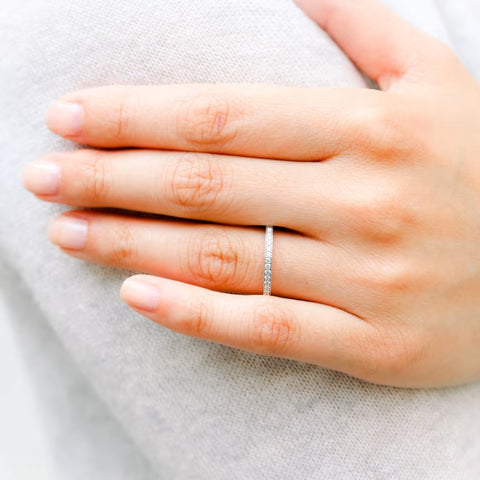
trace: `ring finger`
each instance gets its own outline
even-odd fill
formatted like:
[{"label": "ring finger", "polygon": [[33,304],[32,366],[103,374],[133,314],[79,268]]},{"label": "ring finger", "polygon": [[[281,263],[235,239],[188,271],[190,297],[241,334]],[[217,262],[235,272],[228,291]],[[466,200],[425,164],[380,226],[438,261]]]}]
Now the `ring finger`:
[{"label": "ring finger", "polygon": [[[63,248],[65,252],[77,258],[96,263],[152,274],[219,291],[247,294],[262,294],[264,259],[264,230],[260,228],[249,228],[202,224],[177,220],[137,218],[97,212],[74,211],[57,217],[50,226],[49,235],[52,242]],[[347,309],[365,302],[366,293],[353,286],[348,288],[348,278],[357,275],[355,264],[350,254],[333,245],[282,230],[276,230],[274,236],[272,291],[274,295],[319,302]]]}]

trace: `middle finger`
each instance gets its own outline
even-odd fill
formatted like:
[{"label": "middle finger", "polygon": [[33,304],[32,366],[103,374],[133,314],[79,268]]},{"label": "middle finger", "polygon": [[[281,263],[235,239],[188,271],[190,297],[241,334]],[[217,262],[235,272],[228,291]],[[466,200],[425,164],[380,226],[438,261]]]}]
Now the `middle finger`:
[{"label": "middle finger", "polygon": [[[338,193],[338,164],[335,159],[322,163],[302,163],[197,153],[170,152],[147,150],[131,150],[112,152],[86,150],[50,155],[27,166],[24,172],[24,185],[43,200],[83,207],[110,207],[218,223],[240,225],[275,225],[308,234],[325,231],[338,230],[340,217],[331,199]],[[321,219],[318,214],[320,208],[322,212]],[[347,169],[342,168],[344,177]]]}]

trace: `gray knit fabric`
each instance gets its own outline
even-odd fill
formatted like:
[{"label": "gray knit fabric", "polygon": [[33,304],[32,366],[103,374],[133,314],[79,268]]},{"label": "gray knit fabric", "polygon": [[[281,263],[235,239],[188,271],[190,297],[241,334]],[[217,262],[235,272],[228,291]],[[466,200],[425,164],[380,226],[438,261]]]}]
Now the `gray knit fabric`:
[{"label": "gray knit fabric", "polygon": [[[469,479],[480,478],[480,384],[433,390],[398,389],[371,385],[338,373],[296,362],[262,357],[173,333],[131,312],[119,299],[119,286],[130,272],[97,267],[69,258],[47,242],[45,231],[49,219],[65,207],[43,204],[24,191],[20,183],[20,166],[47,152],[76,147],[46,131],[44,114],[49,103],[62,93],[79,88],[111,84],[149,84],[199,82],[257,82],[301,86],[365,86],[363,78],[334,43],[289,0],[9,0],[0,11],[0,160],[1,164],[0,245],[2,288],[9,301],[7,322],[14,322],[18,348],[24,353],[43,416],[58,480],[238,479]],[[475,0],[393,0],[389,3],[412,22],[453,45],[471,70],[480,79],[480,8]]]}]

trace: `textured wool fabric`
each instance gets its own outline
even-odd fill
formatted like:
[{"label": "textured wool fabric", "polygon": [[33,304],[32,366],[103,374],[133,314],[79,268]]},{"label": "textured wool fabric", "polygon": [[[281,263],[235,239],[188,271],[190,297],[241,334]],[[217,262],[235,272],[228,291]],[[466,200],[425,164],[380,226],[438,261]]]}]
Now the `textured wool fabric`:
[{"label": "textured wool fabric", "polygon": [[[6,348],[14,349],[16,343],[6,344],[5,337],[0,337],[0,345],[2,356],[0,391],[0,478],[7,480],[84,480],[89,478],[120,480],[142,479],[151,480],[159,478],[152,470],[140,451],[132,446],[132,441],[98,398],[52,331],[19,276],[0,259],[0,264],[3,274],[0,278],[0,314],[8,315],[10,322],[5,327],[0,320],[1,334],[8,333],[7,326],[20,343],[19,349],[13,351],[19,364],[16,369],[13,355],[5,358]],[[20,379],[26,384],[22,391],[17,388]],[[12,389],[23,395],[16,399],[11,393]],[[8,292],[8,297],[1,301],[1,293]],[[33,390],[37,395],[28,394]]]},{"label": "textured wool fabric", "polygon": [[[20,166],[47,152],[77,147],[50,134],[44,125],[45,108],[59,95],[73,89],[112,84],[151,84],[197,82],[255,82],[300,86],[366,86],[362,76],[334,43],[289,0],[17,0],[4,5],[0,13],[0,160],[2,169],[0,213],[0,249],[2,284],[9,301],[9,321],[14,323],[19,347],[32,367],[32,376],[59,479],[271,479],[466,479],[480,478],[480,384],[429,390],[399,389],[372,385],[335,372],[297,362],[259,356],[173,333],[133,313],[119,300],[119,286],[130,273],[86,264],[68,257],[47,242],[45,228],[50,218],[65,208],[41,203],[21,189]],[[416,25],[453,45],[469,69],[480,78],[480,61],[478,57],[480,9],[474,0],[389,0],[389,4]]]}]

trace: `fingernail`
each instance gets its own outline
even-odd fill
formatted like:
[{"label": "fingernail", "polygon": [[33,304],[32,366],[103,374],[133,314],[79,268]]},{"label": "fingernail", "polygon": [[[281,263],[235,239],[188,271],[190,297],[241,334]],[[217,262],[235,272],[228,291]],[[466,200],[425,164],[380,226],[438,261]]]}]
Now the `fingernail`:
[{"label": "fingernail", "polygon": [[48,230],[48,235],[51,242],[63,248],[75,250],[81,250],[85,248],[88,230],[88,221],[79,218],[68,216],[61,216],[53,219]]},{"label": "fingernail", "polygon": [[40,160],[32,162],[24,166],[22,174],[23,185],[26,189],[35,194],[42,195],[53,195],[58,193],[60,182],[60,170],[57,164],[49,161]]},{"label": "fingernail", "polygon": [[140,277],[131,277],[125,280],[121,288],[121,298],[132,307],[150,312],[153,312],[157,310],[160,303],[160,291],[150,283],[144,280]]},{"label": "fingernail", "polygon": [[46,124],[53,132],[63,136],[72,136],[79,135],[81,132],[84,114],[84,108],[79,104],[59,101],[52,104],[48,110],[46,117]]}]

